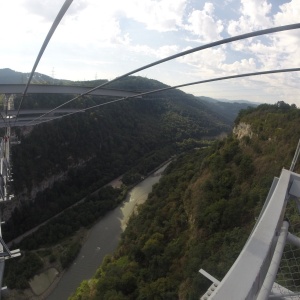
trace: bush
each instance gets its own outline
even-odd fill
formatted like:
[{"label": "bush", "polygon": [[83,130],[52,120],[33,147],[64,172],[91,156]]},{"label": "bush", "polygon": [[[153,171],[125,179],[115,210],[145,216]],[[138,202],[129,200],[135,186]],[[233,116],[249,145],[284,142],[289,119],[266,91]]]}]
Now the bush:
[{"label": "bush", "polygon": [[75,243],[73,243],[69,246],[67,248],[61,255],[60,257],[60,261],[63,269],[68,268],[75,259],[77,256],[81,248],[81,244],[77,242]]}]

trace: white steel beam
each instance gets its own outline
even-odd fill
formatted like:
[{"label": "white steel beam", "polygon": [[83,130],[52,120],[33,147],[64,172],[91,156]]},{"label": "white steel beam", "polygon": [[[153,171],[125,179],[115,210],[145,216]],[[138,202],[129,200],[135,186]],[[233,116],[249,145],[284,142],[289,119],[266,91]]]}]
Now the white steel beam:
[{"label": "white steel beam", "polygon": [[227,299],[236,300],[244,299],[251,300],[256,299],[259,293],[269,268],[276,244],[283,219],[287,200],[289,196],[288,189],[293,180],[300,179],[299,175],[283,169],[273,193],[266,208],[252,233],[236,261],[213,293],[208,299],[221,300]]},{"label": "white steel beam", "polygon": [[271,292],[278,270],[285,245],[288,232],[289,224],[287,221],[284,221],[281,230],[272,259],[269,269],[267,273],[263,284],[258,295],[257,300],[267,300]]}]

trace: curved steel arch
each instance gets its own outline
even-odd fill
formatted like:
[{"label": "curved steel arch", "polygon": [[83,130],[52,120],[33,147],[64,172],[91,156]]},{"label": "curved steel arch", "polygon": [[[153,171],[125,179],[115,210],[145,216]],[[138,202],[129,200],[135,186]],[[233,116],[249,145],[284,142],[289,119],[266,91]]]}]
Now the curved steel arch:
[{"label": "curved steel arch", "polygon": [[53,112],[56,109],[60,108],[69,103],[85,95],[89,94],[98,89],[108,85],[109,84],[116,81],[129,76],[138,72],[160,64],[183,56],[189,54],[206,49],[236,41],[258,36],[268,34],[285,31],[289,30],[300,29],[300,23],[295,23],[297,24],[293,24],[266,29],[248,33],[228,38],[196,47],[176,54],[154,62],[129,72],[116,78],[91,89],[87,92],[73,98],[63,104],[60,105],[49,111],[49,113]]},{"label": "curved steel arch", "polygon": [[[91,90],[91,87],[74,86],[68,85],[57,85],[35,84],[31,84],[27,90],[27,94],[40,94],[38,93],[47,94],[82,94],[87,92]],[[137,94],[137,92],[134,92],[118,90],[101,88],[89,93],[89,95],[98,96],[107,96],[128,97],[133,96]],[[0,94],[22,94],[25,86],[25,84],[0,84]]]},{"label": "curved steel arch", "polygon": [[[32,70],[29,77],[27,84],[23,93],[23,95],[18,108],[18,111],[20,111],[21,106],[24,99],[27,93],[28,88],[30,84],[35,71],[42,56],[51,38],[60,22],[68,9],[73,1],[74,0],[65,0],[65,1],[54,21],[45,39],[37,57]],[[16,121],[18,117],[18,113],[17,116]]]},{"label": "curved steel arch", "polygon": [[[192,82],[178,85],[159,89],[146,92],[143,92],[130,97],[124,97],[107,102],[96,105],[83,109],[79,110],[78,112],[82,112],[95,108],[106,105],[122,101],[131,98],[136,98],[156,93],[183,87],[199,84],[225,80],[237,78],[247,77],[254,76],[272,74],[280,73],[295,72],[300,71],[300,68],[288,68],[290,69],[270,70],[266,71],[254,72],[228,76],[220,77]],[[47,113],[33,120],[26,125],[30,125],[34,122],[47,115]],[[73,112],[71,113],[64,115],[66,116],[71,115],[77,113],[77,112]],[[55,109],[51,110],[49,113],[51,112],[55,111]],[[55,118],[51,119],[54,120]],[[43,121],[46,122],[48,121]]]}]

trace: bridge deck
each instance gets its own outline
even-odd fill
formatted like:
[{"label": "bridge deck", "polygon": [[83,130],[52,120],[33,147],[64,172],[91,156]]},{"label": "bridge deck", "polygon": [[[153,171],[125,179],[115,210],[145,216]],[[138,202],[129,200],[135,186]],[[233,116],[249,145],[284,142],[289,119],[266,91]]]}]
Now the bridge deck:
[{"label": "bridge deck", "polygon": [[270,198],[268,203],[265,208],[252,233],[239,256],[231,268],[213,293],[209,298],[214,300],[223,299],[239,300],[240,299],[256,299],[261,288],[269,268],[278,237],[277,233],[279,232],[282,224],[286,205],[289,194],[295,193],[290,190],[290,185],[294,186],[294,190],[298,191],[296,183],[300,181],[300,175],[283,169],[279,179]]},{"label": "bridge deck", "polygon": [[[58,85],[51,85],[31,84],[28,88],[27,94],[74,94],[78,95],[85,94],[94,87],[71,86],[65,85],[66,86]],[[138,94],[137,92],[118,90],[104,88],[100,88],[87,94],[89,95],[100,96],[106,96],[127,97],[132,97]],[[23,94],[26,86],[25,84],[0,84],[0,94]],[[141,96],[137,97],[141,99]]]}]

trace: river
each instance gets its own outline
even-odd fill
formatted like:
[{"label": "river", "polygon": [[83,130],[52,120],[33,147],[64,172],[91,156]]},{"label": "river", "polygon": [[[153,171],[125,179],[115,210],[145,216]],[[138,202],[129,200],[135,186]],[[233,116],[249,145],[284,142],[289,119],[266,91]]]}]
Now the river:
[{"label": "river", "polygon": [[78,256],[72,265],[65,271],[57,285],[47,299],[48,300],[64,300],[74,293],[76,289],[83,280],[92,278],[102,261],[105,255],[110,254],[115,250],[118,244],[121,234],[125,228],[128,220],[137,205],[142,203],[146,200],[148,195],[151,191],[154,184],[158,182],[163,171],[164,171],[168,164],[166,164],[133,188],[128,194],[124,202],[114,210],[108,213],[94,226],[90,230],[86,241],[82,247]]}]

